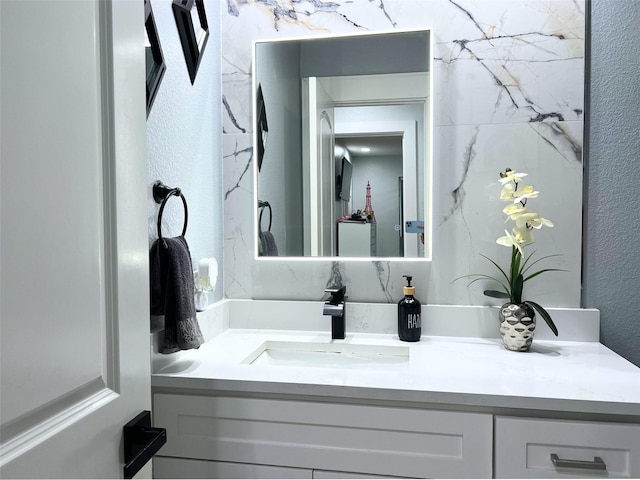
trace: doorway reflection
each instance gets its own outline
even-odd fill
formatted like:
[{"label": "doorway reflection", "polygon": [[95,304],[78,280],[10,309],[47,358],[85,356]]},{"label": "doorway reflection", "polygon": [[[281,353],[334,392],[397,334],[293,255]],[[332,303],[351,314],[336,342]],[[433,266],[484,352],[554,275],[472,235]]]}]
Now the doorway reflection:
[{"label": "doorway reflection", "polygon": [[[363,219],[367,219],[367,186],[370,186],[370,205],[374,213],[373,217],[362,222],[375,223],[374,248],[367,244],[362,244],[362,252],[371,252],[371,254],[354,255],[351,247],[347,252],[344,247],[345,239],[338,238],[338,256],[357,256],[396,257],[403,256],[402,231],[402,195],[400,179],[403,173],[402,136],[389,135],[361,136],[336,136],[336,160],[346,157],[352,164],[352,173],[351,196],[348,202],[343,201],[342,220],[349,222],[352,215],[356,215],[356,223],[358,211],[363,213]],[[349,227],[350,230],[358,230],[358,227]],[[369,232],[369,227],[360,228]],[[343,227],[343,232],[348,229]]]}]

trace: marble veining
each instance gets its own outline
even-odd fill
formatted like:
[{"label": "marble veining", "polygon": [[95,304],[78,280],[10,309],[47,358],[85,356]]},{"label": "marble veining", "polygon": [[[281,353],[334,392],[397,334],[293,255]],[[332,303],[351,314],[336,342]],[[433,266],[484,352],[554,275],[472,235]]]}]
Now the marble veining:
[{"label": "marble veining", "polygon": [[237,120],[234,115],[228,102],[225,96],[223,94],[222,99],[222,103],[225,110],[227,116],[234,126],[238,130],[243,133],[247,133],[247,130],[239,125]]},{"label": "marble veining", "polygon": [[469,169],[471,163],[476,154],[474,149],[477,139],[478,133],[479,133],[477,128],[469,141],[463,155],[463,161],[462,176],[458,185],[451,191],[452,203],[449,213],[442,218],[442,222],[446,222],[450,216],[457,212],[461,206],[465,196],[464,183],[466,182]]},{"label": "marble veining", "polygon": [[331,262],[330,275],[329,279],[326,285],[327,288],[332,287],[338,285],[344,285],[344,281],[340,269],[341,263],[336,261]]},{"label": "marble veining", "polygon": [[[548,145],[554,149],[568,161],[582,163],[583,151],[581,142],[571,134],[565,126],[560,122],[545,122],[536,127],[536,132]],[[570,149],[565,152],[562,147]]]},{"label": "marble veining", "polygon": [[[562,254],[555,266],[568,271],[526,285],[527,296],[549,306],[576,307],[580,305],[582,208],[585,15],[585,0],[335,0],[331,1],[229,0],[221,3],[225,220],[225,294],[227,298],[264,298],[321,299],[324,288],[338,277],[347,283],[351,300],[394,303],[402,297],[402,274],[414,274],[418,297],[423,303],[491,305],[481,292],[485,285],[468,286],[453,279],[472,272],[493,273],[481,254],[506,263],[508,251],[494,242],[504,229],[496,175],[506,167],[528,172],[535,187],[543,193],[536,207],[554,221],[555,227],[538,236],[534,249],[542,255]],[[427,264],[411,260],[342,262],[256,260],[254,256],[253,175],[251,100],[252,41],[256,40],[433,27],[434,90],[433,133],[433,261]]]},{"label": "marble veining", "polygon": [[391,270],[389,261],[385,262],[377,261],[373,261],[372,264],[375,270],[378,279],[381,292],[384,294],[385,298],[388,303],[394,303],[393,297],[389,291],[390,275]]},{"label": "marble veining", "polygon": [[233,152],[229,154],[225,154],[222,158],[226,158],[232,155],[236,160],[240,160],[239,157],[247,157],[246,162],[244,168],[240,171],[236,171],[238,175],[235,177],[236,179],[235,183],[230,187],[232,188],[227,189],[224,195],[224,199],[227,200],[230,194],[236,189],[241,188],[240,186],[244,177],[249,171],[252,165],[253,155],[253,147],[251,146],[238,150],[237,141]]}]

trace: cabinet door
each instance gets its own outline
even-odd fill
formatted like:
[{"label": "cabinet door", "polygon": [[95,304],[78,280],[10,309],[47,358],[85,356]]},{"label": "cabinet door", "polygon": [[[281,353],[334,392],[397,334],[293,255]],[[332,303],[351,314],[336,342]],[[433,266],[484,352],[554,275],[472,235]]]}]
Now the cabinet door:
[{"label": "cabinet door", "polygon": [[[640,424],[629,424],[531,419],[525,419],[510,417],[496,417],[495,428],[495,470],[496,478],[568,478],[589,476],[614,477],[640,477]],[[560,462],[560,466],[555,466],[551,458],[555,454]]]},{"label": "cabinet door", "polygon": [[158,457],[153,458],[153,477],[157,479],[234,479],[312,479],[312,471],[307,469],[292,468],[262,465],[223,462],[163,457]]},{"label": "cabinet door", "polygon": [[347,472],[342,472],[322,470],[313,470],[313,479],[372,479],[395,478],[405,478],[403,477],[382,476],[378,475]]}]

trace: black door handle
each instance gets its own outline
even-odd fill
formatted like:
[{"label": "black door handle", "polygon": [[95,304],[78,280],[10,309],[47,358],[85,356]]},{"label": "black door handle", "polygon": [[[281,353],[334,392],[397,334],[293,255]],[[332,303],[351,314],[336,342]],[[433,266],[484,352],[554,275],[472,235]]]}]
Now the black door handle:
[{"label": "black door handle", "polygon": [[166,429],[151,427],[151,411],[143,411],[123,427],[124,447],[124,479],[131,479],[158,451],[166,442]]}]

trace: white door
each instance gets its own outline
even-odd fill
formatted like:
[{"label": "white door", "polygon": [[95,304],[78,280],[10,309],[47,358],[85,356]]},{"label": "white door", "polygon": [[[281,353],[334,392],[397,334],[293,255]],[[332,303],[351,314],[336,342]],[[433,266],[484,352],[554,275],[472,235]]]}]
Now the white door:
[{"label": "white door", "polygon": [[68,0],[19,1],[1,0],[0,5],[1,83],[0,268],[0,477],[121,477],[123,473],[123,425],[150,405],[150,391],[145,129],[144,6],[141,1]]},{"label": "white door", "polygon": [[335,224],[336,220],[334,212],[335,182],[334,143],[334,101],[325,90],[317,77],[303,78],[303,170],[304,252],[305,256],[335,256]]}]

